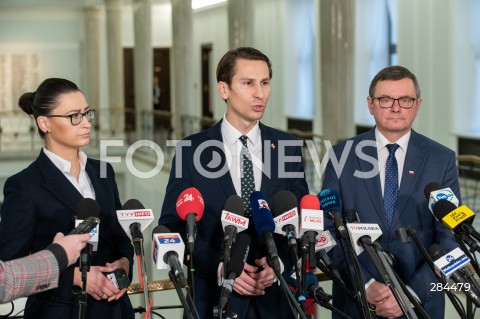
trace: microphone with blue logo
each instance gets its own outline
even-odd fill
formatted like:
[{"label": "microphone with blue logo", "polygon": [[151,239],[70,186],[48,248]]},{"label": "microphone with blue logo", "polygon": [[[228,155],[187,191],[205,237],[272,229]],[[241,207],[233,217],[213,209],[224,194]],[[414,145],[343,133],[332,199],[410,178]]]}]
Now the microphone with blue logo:
[{"label": "microphone with blue logo", "polygon": [[322,209],[324,212],[333,222],[336,230],[335,233],[345,240],[349,241],[349,235],[347,230],[344,224],[341,212],[342,210],[342,206],[341,201],[339,195],[335,190],[327,188],[321,191],[317,196],[319,198]]}]

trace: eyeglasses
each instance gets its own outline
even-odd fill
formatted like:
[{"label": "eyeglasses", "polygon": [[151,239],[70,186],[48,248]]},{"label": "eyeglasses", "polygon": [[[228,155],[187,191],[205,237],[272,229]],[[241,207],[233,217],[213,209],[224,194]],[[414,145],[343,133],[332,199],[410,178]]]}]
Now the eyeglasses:
[{"label": "eyeglasses", "polygon": [[398,101],[399,106],[404,109],[409,109],[413,107],[414,102],[418,100],[417,98],[407,97],[401,97],[396,99],[391,97],[386,96],[384,97],[370,97],[373,99],[377,99],[379,102],[379,106],[382,108],[390,108],[394,106],[395,101]]},{"label": "eyeglasses", "polygon": [[91,109],[87,111],[82,113],[79,112],[67,115],[46,115],[46,117],[55,117],[70,118],[71,124],[74,125],[78,125],[82,122],[84,117],[86,117],[88,121],[88,122],[92,122],[95,116],[95,109]]}]

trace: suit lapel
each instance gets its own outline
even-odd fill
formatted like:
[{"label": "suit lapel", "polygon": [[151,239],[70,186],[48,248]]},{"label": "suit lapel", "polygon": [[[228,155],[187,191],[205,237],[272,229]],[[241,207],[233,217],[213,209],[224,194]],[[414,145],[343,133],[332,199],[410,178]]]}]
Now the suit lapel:
[{"label": "suit lapel", "polygon": [[45,181],[46,182],[42,185],[51,193],[61,202],[72,211],[72,215],[75,215],[76,205],[79,200],[83,198],[76,188],[70,183],[64,175],[51,161],[44,153],[42,149],[40,154],[36,161],[38,165],[37,165],[43,176]]},{"label": "suit lapel", "polygon": [[415,189],[415,185],[418,179],[419,174],[414,172],[421,172],[427,158],[426,145],[419,142],[417,137],[418,135],[412,129],[412,132],[409,143],[403,169],[401,182],[394,217],[392,222],[392,226],[397,222],[404,210],[407,203],[412,197],[412,193]]},{"label": "suit lapel", "polygon": [[[223,139],[221,131],[221,127],[222,119],[217,124],[207,131],[206,137],[210,140],[216,140],[222,143],[222,152],[221,156],[223,156],[223,160],[225,160],[226,162],[225,151],[223,144]],[[229,171],[218,178],[219,183],[221,184],[225,194],[227,198],[231,195],[236,193],[235,187],[234,187],[231,175]],[[207,161],[202,164],[206,166],[212,159],[213,152],[205,152]]]},{"label": "suit lapel", "polygon": [[[270,183],[273,176],[278,176],[278,152],[274,149],[264,147],[266,141],[270,144],[274,145],[277,141],[272,139],[272,135],[266,126],[261,123],[259,123],[261,133],[262,147],[262,163],[266,163],[270,166],[269,170],[264,167],[262,170],[262,177],[260,191],[266,196],[270,187]],[[269,172],[270,176],[266,176],[265,172]],[[269,152],[269,154],[266,153]]]},{"label": "suit lapel", "polygon": [[[364,179],[364,183],[366,188],[374,207],[377,214],[384,225],[388,226],[384,210],[382,188],[381,190],[380,174],[378,174],[373,177]],[[378,157],[377,148],[369,146],[362,149],[365,154],[370,157],[375,158],[378,162]],[[363,172],[367,172],[372,170],[372,164],[368,162],[357,157],[361,171]],[[367,135],[366,140],[376,141],[375,136],[375,129],[371,129]],[[349,152],[353,152],[356,150],[353,149]],[[353,148],[357,145],[353,145],[352,148]]]}]

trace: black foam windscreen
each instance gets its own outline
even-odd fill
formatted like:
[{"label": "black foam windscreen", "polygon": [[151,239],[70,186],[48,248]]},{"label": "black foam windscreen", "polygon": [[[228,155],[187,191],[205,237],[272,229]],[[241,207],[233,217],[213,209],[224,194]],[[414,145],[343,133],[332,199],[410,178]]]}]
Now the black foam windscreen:
[{"label": "black foam windscreen", "polygon": [[271,208],[272,214],[273,216],[277,216],[282,214],[296,207],[298,207],[298,201],[296,197],[292,192],[288,191],[280,191],[275,194],[271,199]]},{"label": "black foam windscreen", "polygon": [[457,206],[451,202],[447,200],[439,200],[434,204],[433,209],[433,213],[436,219],[440,220],[448,214],[457,208]]},{"label": "black foam windscreen", "polygon": [[81,199],[80,199],[76,206],[76,218],[80,220],[84,220],[88,218],[89,217],[96,217],[98,218],[100,214],[100,208],[98,204],[94,199],[88,198],[83,198]]},{"label": "black foam windscreen", "polygon": [[443,188],[443,187],[440,183],[436,182],[432,182],[428,184],[427,184],[424,189],[424,194],[426,199],[429,200],[431,192],[439,190]]},{"label": "black foam windscreen", "polygon": [[432,260],[436,260],[438,259],[446,254],[446,251],[438,244],[432,244],[428,249],[428,253]]},{"label": "black foam windscreen", "polygon": [[237,195],[231,195],[227,200],[225,203],[224,210],[241,216],[244,216],[244,209],[243,202],[241,197]]},{"label": "black foam windscreen", "polygon": [[236,242],[232,247],[230,259],[226,270],[226,274],[235,273],[235,278],[239,276],[243,272],[244,264],[248,255],[249,248],[251,239],[249,235],[244,233],[239,233],[236,238]]},{"label": "black foam windscreen", "polygon": [[128,199],[122,207],[121,209],[124,210],[144,209],[145,207],[136,199]]}]

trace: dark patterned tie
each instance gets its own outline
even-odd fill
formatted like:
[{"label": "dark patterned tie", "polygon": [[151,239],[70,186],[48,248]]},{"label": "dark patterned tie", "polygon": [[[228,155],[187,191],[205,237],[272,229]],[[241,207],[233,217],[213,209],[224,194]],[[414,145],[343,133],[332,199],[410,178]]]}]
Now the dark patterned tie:
[{"label": "dark patterned tie", "polygon": [[386,161],[385,175],[384,196],[384,205],[386,217],[389,226],[391,226],[395,209],[398,193],[398,167],[396,158],[395,153],[399,146],[398,144],[388,144],[387,147],[389,151],[389,155]]},{"label": "dark patterned tie", "polygon": [[241,194],[244,207],[245,211],[245,217],[251,218],[251,212],[250,197],[251,193],[255,191],[255,183],[254,178],[253,167],[250,153],[248,149],[247,144],[248,136],[243,135],[239,138],[242,144],[242,147],[240,159],[241,177]]}]

